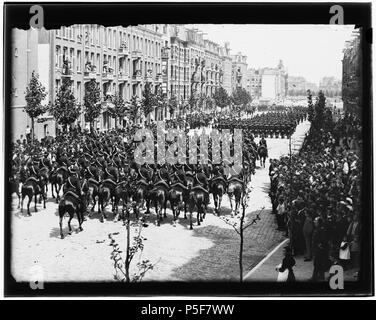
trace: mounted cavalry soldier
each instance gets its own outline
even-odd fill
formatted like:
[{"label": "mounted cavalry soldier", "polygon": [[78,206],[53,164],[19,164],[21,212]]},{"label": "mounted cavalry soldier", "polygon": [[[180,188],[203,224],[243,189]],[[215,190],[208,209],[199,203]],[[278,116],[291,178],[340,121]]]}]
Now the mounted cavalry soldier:
[{"label": "mounted cavalry soldier", "polygon": [[71,192],[81,201],[82,209],[83,213],[86,209],[86,202],[84,198],[84,194],[82,190],[82,186],[81,182],[79,178],[79,169],[75,166],[68,168],[69,175],[63,189],[64,193],[63,198],[67,192]]}]

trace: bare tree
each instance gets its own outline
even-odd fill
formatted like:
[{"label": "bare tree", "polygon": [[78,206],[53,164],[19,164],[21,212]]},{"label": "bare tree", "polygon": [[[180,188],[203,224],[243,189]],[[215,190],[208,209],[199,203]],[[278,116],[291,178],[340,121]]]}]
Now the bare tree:
[{"label": "bare tree", "polygon": [[264,208],[263,206],[256,215],[250,222],[246,220],[246,210],[249,205],[249,197],[252,187],[245,186],[243,192],[241,200],[242,212],[240,216],[231,217],[221,216],[219,218],[232,227],[234,231],[238,234],[240,238],[239,247],[239,257],[238,261],[239,265],[239,276],[240,282],[243,282],[243,262],[244,240],[244,231],[252,225],[257,223],[257,220],[261,220],[260,215]]}]

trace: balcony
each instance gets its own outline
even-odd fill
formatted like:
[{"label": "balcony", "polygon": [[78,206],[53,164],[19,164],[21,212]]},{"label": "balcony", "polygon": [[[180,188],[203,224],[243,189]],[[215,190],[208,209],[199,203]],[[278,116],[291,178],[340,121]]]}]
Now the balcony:
[{"label": "balcony", "polygon": [[142,55],[142,52],[139,50],[133,50],[132,53],[132,59],[141,59]]},{"label": "balcony", "polygon": [[109,71],[105,71],[107,72],[103,72],[102,75],[102,80],[105,81],[112,81],[114,80],[114,76],[113,72]]},{"label": "balcony", "polygon": [[163,77],[162,73],[158,73],[156,76],[156,82],[158,83],[162,83],[163,81]]},{"label": "balcony", "polygon": [[142,80],[142,75],[141,70],[136,70],[133,75],[132,80],[135,82],[141,82]]},{"label": "balcony", "polygon": [[169,59],[169,48],[165,47],[164,46],[161,50],[161,58],[165,60],[168,59]]},{"label": "balcony", "polygon": [[122,56],[128,56],[129,54],[129,49],[127,45],[126,44],[122,44],[118,50],[119,55]]},{"label": "balcony", "polygon": [[153,75],[153,74],[152,70],[147,70],[146,77],[145,75],[145,80],[147,83],[151,83],[154,82]]},{"label": "balcony", "polygon": [[119,70],[118,77],[118,81],[121,82],[125,82],[129,81],[129,75],[127,73],[120,71]]},{"label": "balcony", "polygon": [[73,69],[70,67],[63,67],[61,70],[61,77],[64,78],[68,78],[70,79],[72,77],[73,73]]},{"label": "balcony", "polygon": [[92,79],[96,79],[96,66],[90,64],[86,64],[85,67],[84,76],[84,80],[87,81],[91,80]]}]

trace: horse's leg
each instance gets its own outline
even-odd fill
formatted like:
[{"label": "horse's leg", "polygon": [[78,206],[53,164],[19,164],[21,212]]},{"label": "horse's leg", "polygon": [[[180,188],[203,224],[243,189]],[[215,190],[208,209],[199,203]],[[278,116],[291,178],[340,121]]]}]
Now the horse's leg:
[{"label": "horse's leg", "polygon": [[32,201],[33,196],[32,195],[28,195],[28,199],[27,210],[28,215],[31,216],[30,209],[30,205]]},{"label": "horse's leg", "polygon": [[219,201],[218,206],[218,217],[220,215],[221,207],[222,198],[223,196],[221,192],[219,195],[218,203]]},{"label": "horse's leg", "polygon": [[184,219],[187,219],[187,201],[184,201]]},{"label": "horse's leg", "polygon": [[167,199],[165,199],[164,202],[163,206],[164,210],[164,217],[167,218],[167,212],[166,214],[167,206]]},{"label": "horse's leg", "polygon": [[21,199],[19,191],[17,189],[16,193],[18,197],[18,201],[19,199],[18,204],[17,210],[18,209],[20,208],[20,203]]},{"label": "horse's leg", "polygon": [[159,208],[158,201],[155,201],[155,207],[157,218],[157,226],[160,226],[160,220],[162,220],[162,219]]},{"label": "horse's leg", "polygon": [[39,212],[37,210],[37,194],[35,194],[34,197],[35,211],[35,212]]},{"label": "horse's leg", "polygon": [[77,217],[79,224],[79,231],[83,231],[82,224],[84,220],[83,209],[84,208],[79,208],[77,213]]},{"label": "horse's leg", "polygon": [[230,202],[231,214],[233,217],[233,208],[232,199],[232,195],[230,194],[228,194],[229,202]]},{"label": "horse's leg", "polygon": [[43,193],[43,206],[45,210],[46,208],[46,199],[47,195]]},{"label": "horse's leg", "polygon": [[52,182],[51,181],[51,186],[52,198],[55,198],[54,191],[54,186],[56,188],[54,183]]},{"label": "horse's leg", "polygon": [[74,214],[69,213],[69,220],[68,221],[69,233],[67,234],[71,235],[72,234],[71,221],[73,218],[73,216]]},{"label": "horse's leg", "polygon": [[219,216],[218,201],[218,196],[216,192],[214,192],[213,195],[214,204],[215,208],[214,212],[218,214]]},{"label": "horse's leg", "polygon": [[21,207],[20,211],[22,214],[23,210],[23,207],[24,199],[26,195],[21,191]]},{"label": "horse's leg", "polygon": [[59,220],[60,233],[61,239],[64,239],[64,237],[62,229],[62,223],[64,215],[64,212],[59,212],[59,217],[60,215]]}]

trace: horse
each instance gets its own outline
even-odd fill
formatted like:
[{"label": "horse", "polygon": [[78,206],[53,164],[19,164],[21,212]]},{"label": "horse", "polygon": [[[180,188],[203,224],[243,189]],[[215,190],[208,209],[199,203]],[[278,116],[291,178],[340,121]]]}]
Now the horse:
[{"label": "horse", "polygon": [[233,177],[228,180],[228,184],[227,193],[229,198],[231,209],[231,214],[233,215],[234,210],[233,209],[233,205],[232,200],[234,196],[235,199],[235,215],[238,214],[238,210],[240,205],[241,198],[243,193],[244,185],[244,181],[243,181],[237,177]]},{"label": "horse", "polygon": [[84,206],[81,201],[80,197],[71,191],[67,191],[63,196],[59,203],[58,209],[59,215],[59,221],[60,233],[61,239],[64,239],[64,235],[62,229],[62,221],[65,214],[66,213],[70,214],[69,215],[68,225],[69,229],[69,236],[72,232],[71,221],[73,219],[75,212],[79,223],[79,230],[83,232],[82,224],[84,220],[83,212],[84,210]]},{"label": "horse", "polygon": [[62,187],[66,181],[68,177],[68,170],[67,168],[63,166],[64,167],[59,167],[55,172],[51,174],[50,179],[50,181],[52,189],[52,197],[55,198],[54,192],[54,188],[55,186],[56,196],[56,203],[58,203],[60,199],[60,191]]},{"label": "horse", "polygon": [[99,186],[100,184],[99,179],[99,175],[98,170],[94,171],[97,173],[93,173],[93,168],[89,167],[84,171],[84,177],[86,181],[88,188],[86,195],[87,203],[88,205],[90,202],[90,200],[93,200],[93,205],[90,211],[89,216],[90,218],[92,214],[93,214],[95,206],[97,202],[97,198],[99,195]]},{"label": "horse", "polygon": [[45,203],[46,197],[43,190],[44,190],[44,186],[42,181],[33,176],[30,176],[25,182],[22,187],[21,192],[22,196],[21,205],[21,213],[23,210],[23,202],[26,196],[28,196],[27,211],[28,215],[31,216],[30,211],[30,204],[32,200],[33,196],[35,199],[35,212],[37,212],[37,206],[36,208],[37,200],[37,195],[40,194],[43,200],[43,204],[44,210],[46,207]]},{"label": "horse", "polygon": [[116,214],[115,207],[116,209],[115,200],[115,190],[118,184],[111,179],[107,179],[103,181],[102,181],[99,187],[99,192],[98,190],[99,197],[98,212],[100,215],[100,222],[104,223],[104,218],[108,219],[104,211],[106,206],[107,206],[109,201],[111,200],[112,206],[112,211],[115,215],[115,219],[116,218]]},{"label": "horse", "polygon": [[215,176],[210,182],[210,191],[213,195],[213,198],[215,207],[214,212],[219,216],[220,214],[222,198],[223,196],[226,192],[227,183],[223,177],[221,176]]},{"label": "horse", "polygon": [[18,204],[17,209],[21,208],[20,207],[21,196],[19,191],[20,183],[20,177],[19,173],[13,173],[9,180],[10,186],[10,196],[12,196],[15,192],[18,197]]},{"label": "horse", "polygon": [[260,166],[264,168],[265,168],[265,161],[267,157],[267,150],[266,146],[262,145],[260,145],[258,149],[258,154],[260,158]]},{"label": "horse", "polygon": [[163,180],[160,180],[154,184],[154,186],[150,191],[149,195],[149,199],[153,202],[155,209],[157,217],[157,226],[160,226],[160,220],[162,220],[163,219],[161,213],[162,209],[164,209],[164,217],[166,217],[166,210],[167,202],[168,196],[167,198],[169,188],[168,184]]},{"label": "horse", "polygon": [[201,223],[205,217],[206,213],[206,200],[209,192],[199,185],[196,186],[189,190],[188,202],[190,217],[190,230],[194,229],[193,228],[193,223],[192,219],[193,213],[194,208],[197,207],[197,224],[201,226]]},{"label": "horse", "polygon": [[173,217],[174,223],[179,215],[182,208],[184,202],[184,218],[186,218],[187,198],[187,187],[185,186],[180,182],[177,182],[172,184],[168,193],[168,199],[170,203],[171,209],[173,213]]}]

